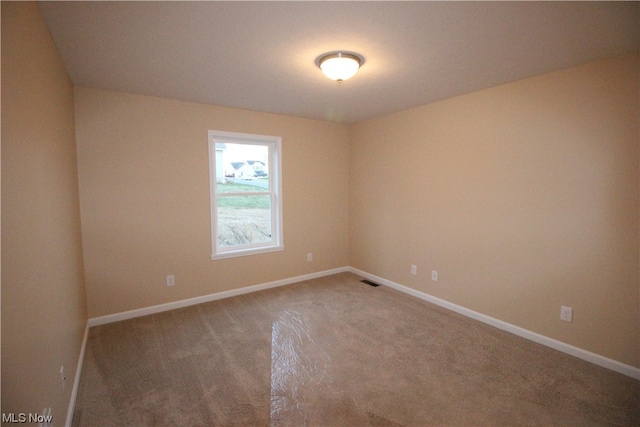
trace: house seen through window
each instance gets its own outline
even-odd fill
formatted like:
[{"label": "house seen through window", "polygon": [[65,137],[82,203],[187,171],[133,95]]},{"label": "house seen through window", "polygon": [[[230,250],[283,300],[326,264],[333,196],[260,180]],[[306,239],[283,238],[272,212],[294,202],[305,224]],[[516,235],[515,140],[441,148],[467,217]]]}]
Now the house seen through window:
[{"label": "house seen through window", "polygon": [[282,249],[280,153],[281,137],[276,137],[215,131],[209,131],[209,149],[212,243],[212,259],[261,253]]}]

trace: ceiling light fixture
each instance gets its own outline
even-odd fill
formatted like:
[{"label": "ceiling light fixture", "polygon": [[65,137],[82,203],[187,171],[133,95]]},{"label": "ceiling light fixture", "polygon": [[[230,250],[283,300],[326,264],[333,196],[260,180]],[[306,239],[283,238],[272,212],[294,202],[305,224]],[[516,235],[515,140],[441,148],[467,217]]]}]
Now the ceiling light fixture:
[{"label": "ceiling light fixture", "polygon": [[353,77],[360,67],[364,62],[364,58],[359,55],[353,53],[339,52],[322,54],[317,60],[317,64],[327,77],[340,83],[341,82],[350,78]]}]

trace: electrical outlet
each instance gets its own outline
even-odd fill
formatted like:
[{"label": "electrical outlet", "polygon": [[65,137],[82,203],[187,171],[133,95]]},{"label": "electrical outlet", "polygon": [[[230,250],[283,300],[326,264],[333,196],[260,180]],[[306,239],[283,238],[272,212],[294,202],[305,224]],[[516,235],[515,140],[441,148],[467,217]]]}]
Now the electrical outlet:
[{"label": "electrical outlet", "polygon": [[64,391],[66,383],[66,378],[64,370],[64,366],[62,365],[60,369],[60,373],[62,390]]},{"label": "electrical outlet", "polygon": [[175,276],[173,275],[167,275],[166,278],[166,286],[174,286],[175,282]]},{"label": "electrical outlet", "polygon": [[411,265],[411,273],[412,275],[416,275],[417,273],[417,266],[415,265]]},{"label": "electrical outlet", "polygon": [[572,309],[571,307],[561,306],[560,319],[564,321],[571,322],[572,322]]},{"label": "electrical outlet", "polygon": [[313,253],[309,252],[308,254],[307,252],[307,261],[310,262],[313,260]]},{"label": "electrical outlet", "polygon": [[439,281],[438,280],[438,272],[434,270],[432,270],[431,275],[431,280],[435,282]]}]

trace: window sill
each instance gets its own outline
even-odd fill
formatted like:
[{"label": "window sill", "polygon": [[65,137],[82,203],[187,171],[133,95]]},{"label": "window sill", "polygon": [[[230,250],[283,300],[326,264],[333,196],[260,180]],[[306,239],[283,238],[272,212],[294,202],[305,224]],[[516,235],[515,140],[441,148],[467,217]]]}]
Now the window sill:
[{"label": "window sill", "polygon": [[216,260],[237,257],[253,255],[281,251],[284,249],[283,245],[279,245],[277,246],[273,246],[257,248],[253,248],[241,250],[236,250],[227,252],[223,252],[211,255],[211,260]]}]

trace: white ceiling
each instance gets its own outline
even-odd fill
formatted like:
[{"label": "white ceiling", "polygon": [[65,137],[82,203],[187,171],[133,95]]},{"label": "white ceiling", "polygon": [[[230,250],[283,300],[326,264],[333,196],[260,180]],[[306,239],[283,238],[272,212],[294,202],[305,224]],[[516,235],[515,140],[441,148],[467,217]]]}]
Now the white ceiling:
[{"label": "white ceiling", "polygon": [[[214,2],[144,2],[44,2],[38,3],[74,84],[85,86],[312,118],[350,123],[595,60],[639,49],[640,8],[638,2]],[[320,54],[338,49],[356,52],[364,56],[366,62],[356,76],[340,85],[324,77],[314,61]]]}]

